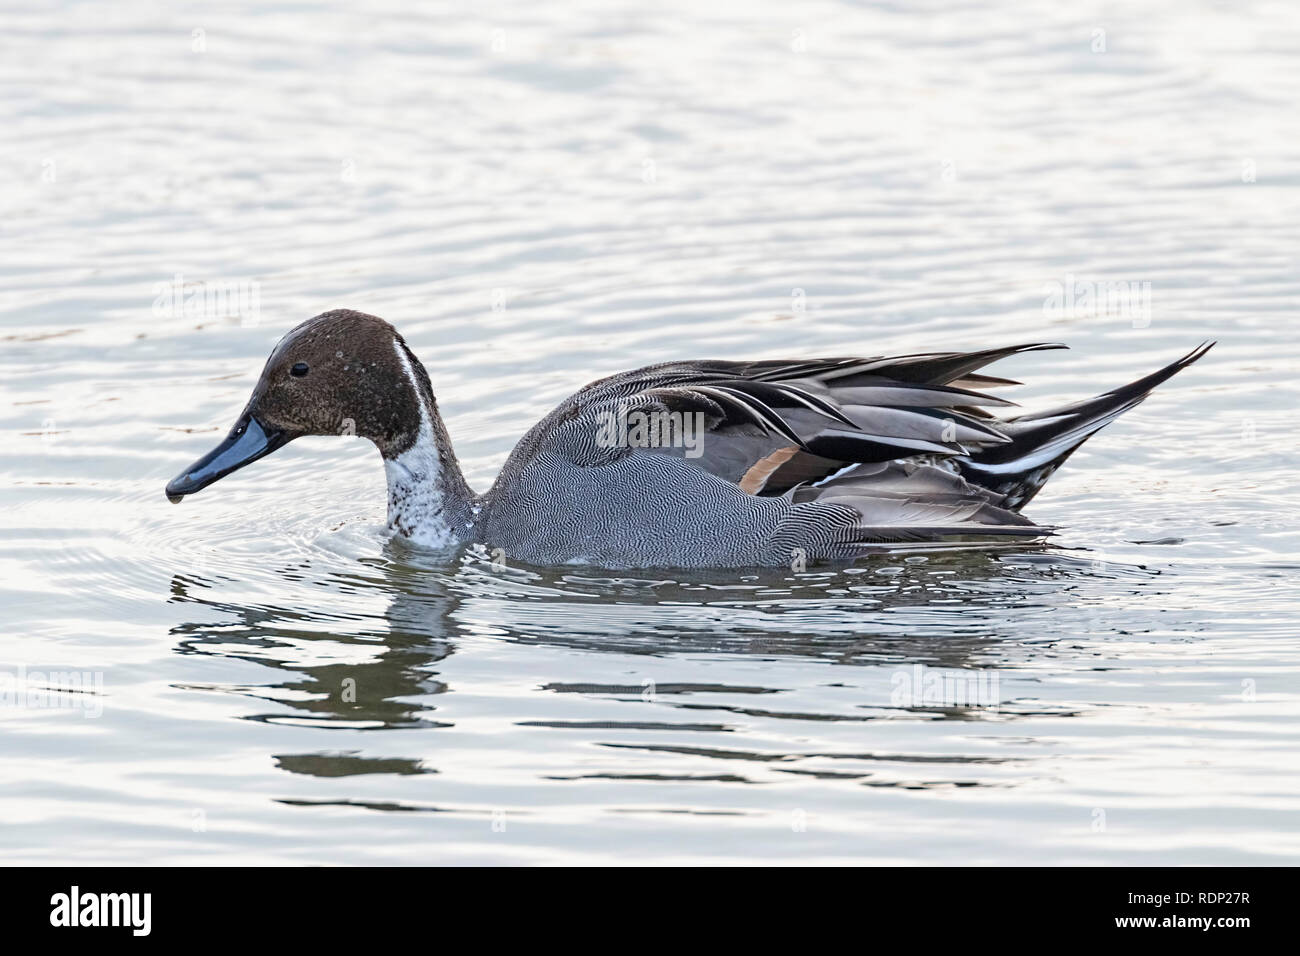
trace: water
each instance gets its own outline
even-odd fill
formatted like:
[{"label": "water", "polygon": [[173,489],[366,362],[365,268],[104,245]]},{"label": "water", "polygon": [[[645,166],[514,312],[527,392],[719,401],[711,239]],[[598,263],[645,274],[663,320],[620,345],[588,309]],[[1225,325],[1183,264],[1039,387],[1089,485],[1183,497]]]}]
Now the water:
[{"label": "water", "polygon": [[[312,863],[863,861],[885,863],[1295,863],[1300,852],[1296,434],[1300,146],[1289,121],[1300,93],[1300,21],[1287,6],[1260,4],[1031,5],[663,4],[611,13],[604,4],[327,7],[292,2],[208,7],[66,4],[5,13],[0,66],[1,595],[4,686],[39,690],[54,672],[90,672],[88,692],[0,706],[0,847],[7,862]],[[1030,354],[998,367],[1031,409],[1125,383],[1213,337],[1218,348],[1080,451],[1028,511],[1064,531],[1043,554],[881,559],[854,569],[696,575],[498,568],[472,552],[447,563],[385,540],[382,472],[372,447],[352,440],[305,439],[174,508],[161,488],[233,422],[273,341],[304,317],[345,305],[395,321],[427,365],[471,483],[483,489],[520,434],[558,399],[589,379],[663,358],[873,354],[1061,339],[1075,351]],[[234,290],[235,300],[171,309],[166,287],[179,275],[187,290]],[[933,678],[970,678],[971,699],[923,692]],[[1130,297],[1102,308],[1079,291],[1113,281]]]}]

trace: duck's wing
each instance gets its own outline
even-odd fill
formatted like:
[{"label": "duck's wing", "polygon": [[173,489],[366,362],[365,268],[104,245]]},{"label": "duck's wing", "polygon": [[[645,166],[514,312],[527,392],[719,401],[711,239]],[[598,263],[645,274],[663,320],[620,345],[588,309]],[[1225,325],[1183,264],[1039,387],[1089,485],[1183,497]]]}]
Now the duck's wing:
[{"label": "duck's wing", "polygon": [[1032,344],[965,353],[933,353],[888,357],[739,362],[713,361],[666,363],[623,373],[593,383],[566,401],[521,442],[519,453],[529,457],[541,446],[549,446],[577,465],[597,465],[627,454],[678,456],[754,495],[777,496],[797,486],[823,482],[859,464],[874,464],[919,456],[960,456],[1009,441],[986,408],[1015,404],[978,389],[1012,382],[978,374],[978,368],[1017,352],[1064,346]]},{"label": "duck's wing", "polygon": [[819,484],[798,486],[786,494],[793,507],[783,516],[777,535],[791,541],[818,540],[817,528],[826,524],[828,512],[847,522],[839,536],[825,548],[828,557],[852,557],[878,550],[894,553],[909,549],[1016,547],[1051,534],[1053,529],[1036,523],[1001,506],[1000,495],[970,483],[946,468],[910,460],[855,465]]}]

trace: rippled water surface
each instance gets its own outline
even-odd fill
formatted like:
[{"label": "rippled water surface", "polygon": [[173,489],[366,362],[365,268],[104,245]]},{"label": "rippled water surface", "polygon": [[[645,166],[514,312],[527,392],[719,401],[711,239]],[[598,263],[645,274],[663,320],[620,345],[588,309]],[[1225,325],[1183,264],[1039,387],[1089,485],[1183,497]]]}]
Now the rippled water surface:
[{"label": "rippled water surface", "polygon": [[[418,5],[284,3],[266,7],[67,3],[6,12],[0,48],[0,475],[0,669],[0,851],[7,862],[344,863],[757,861],[1295,863],[1300,856],[1300,623],[1296,430],[1300,245],[1300,17],[1286,4],[651,4]],[[1084,448],[1028,510],[1063,531],[1043,553],[876,559],[857,568],[695,575],[496,567],[479,554],[424,554],[385,539],[383,477],[374,449],[356,440],[305,439],[174,508],[161,486],[229,428],[277,336],[304,317],[345,305],[393,320],[426,363],[471,483],[485,488],[518,436],[552,404],[589,379],[659,359],[891,353],[1060,339],[1075,351],[1031,353],[999,366],[1026,407],[1085,396],[1136,378],[1210,338],[1217,348]],[[163,285],[208,291],[224,283],[257,297],[170,309]],[[1069,294],[1121,281],[1139,297],[1118,310]],[[93,675],[81,694],[40,694],[70,671]]]}]

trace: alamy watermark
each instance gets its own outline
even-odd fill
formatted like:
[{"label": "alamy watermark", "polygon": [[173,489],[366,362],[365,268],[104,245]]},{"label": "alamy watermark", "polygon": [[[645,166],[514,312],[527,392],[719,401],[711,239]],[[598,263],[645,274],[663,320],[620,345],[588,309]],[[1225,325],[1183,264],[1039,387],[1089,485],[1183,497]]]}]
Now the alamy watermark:
[{"label": "alamy watermark", "polygon": [[15,671],[0,671],[0,707],[12,707],[32,709],[64,709],[81,710],[84,717],[97,718],[103,714],[104,676],[103,671],[30,671],[21,663]]},{"label": "alamy watermark", "polygon": [[153,315],[162,318],[239,318],[241,326],[252,327],[260,323],[260,283],[252,279],[227,279],[203,281],[187,281],[183,274],[177,273],[168,281],[154,283]]},{"label": "alamy watermark", "polygon": [[994,707],[1000,704],[998,671],[988,669],[933,669],[919,663],[893,673],[891,677],[891,706],[914,708]]},{"label": "alamy watermark", "polygon": [[49,922],[52,927],[116,927],[129,928],[136,937],[148,936],[151,931],[151,916],[152,894],[136,892],[83,892],[78,885],[72,885],[67,893],[57,893],[51,896]]},{"label": "alamy watermark", "polygon": [[1067,273],[1063,281],[1055,280],[1046,283],[1043,310],[1047,318],[1113,318],[1130,320],[1134,328],[1145,328],[1150,325],[1152,314],[1150,281],[1119,279],[1083,279]]},{"label": "alamy watermark", "polygon": [[602,448],[659,448],[664,447],[683,448],[687,458],[697,458],[703,454],[702,444],[705,431],[705,416],[703,412],[656,411],[631,410],[621,403],[617,410],[605,410],[600,413],[596,444]]}]

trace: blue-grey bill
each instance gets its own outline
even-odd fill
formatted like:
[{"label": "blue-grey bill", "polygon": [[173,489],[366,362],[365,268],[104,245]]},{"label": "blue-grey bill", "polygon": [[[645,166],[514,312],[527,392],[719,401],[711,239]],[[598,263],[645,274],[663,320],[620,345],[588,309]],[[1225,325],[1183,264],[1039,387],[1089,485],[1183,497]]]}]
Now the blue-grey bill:
[{"label": "blue-grey bill", "polygon": [[226,439],[167,484],[165,491],[169,502],[179,503],[185,495],[192,494],[223,477],[268,454],[286,443],[291,437],[285,432],[266,428],[252,415],[244,415],[236,424]]}]

